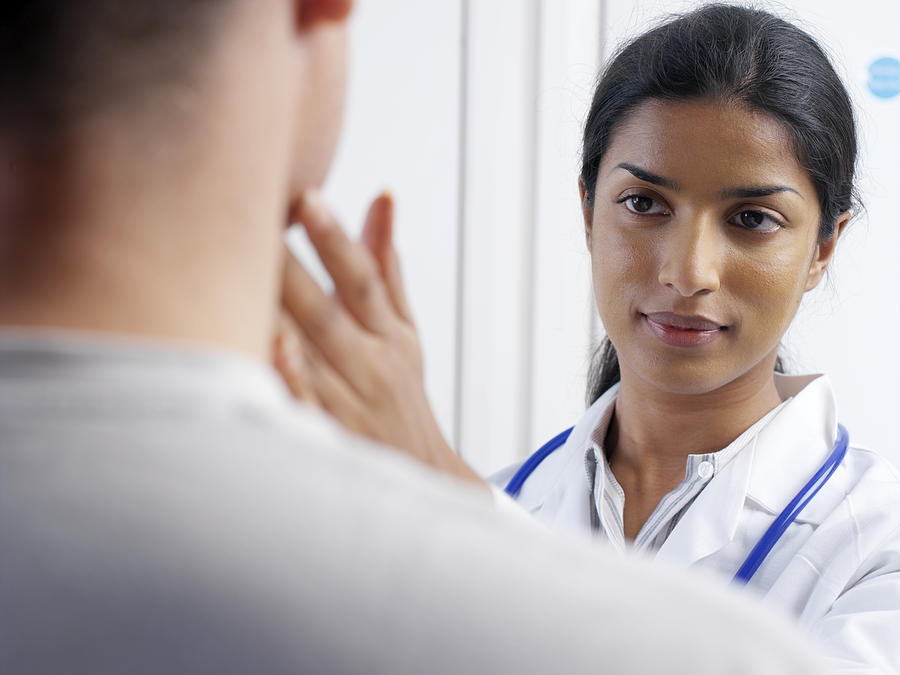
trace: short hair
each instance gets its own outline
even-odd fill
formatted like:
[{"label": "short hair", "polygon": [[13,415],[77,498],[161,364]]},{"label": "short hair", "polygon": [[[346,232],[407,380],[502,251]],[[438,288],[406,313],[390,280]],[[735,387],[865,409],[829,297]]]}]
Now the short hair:
[{"label": "short hair", "polygon": [[233,0],[6,0],[0,10],[0,130],[27,128],[43,133],[65,126],[108,106],[134,102],[140,95],[167,85],[188,83],[197,71],[196,64]]}]

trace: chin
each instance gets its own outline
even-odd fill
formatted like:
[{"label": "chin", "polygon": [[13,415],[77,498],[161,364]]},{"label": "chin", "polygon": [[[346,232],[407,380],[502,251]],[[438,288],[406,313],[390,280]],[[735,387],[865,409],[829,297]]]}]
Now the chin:
[{"label": "chin", "polygon": [[726,369],[708,359],[685,359],[668,359],[642,360],[642,366],[631,369],[639,378],[658,391],[676,395],[695,396],[708,394],[720,389],[740,378],[741,373],[730,369]]},{"label": "chin", "polygon": [[294,147],[294,159],[291,171],[291,182],[292,194],[297,195],[308,189],[321,189],[330,171],[337,151],[339,126],[333,124],[330,129],[325,130],[313,136],[301,136]]},{"label": "chin", "polygon": [[297,195],[302,194],[305,190],[314,189],[321,190],[328,175],[331,164],[330,158],[316,161],[311,155],[306,155],[303,160],[297,163],[293,172],[293,179],[291,182],[291,195]]}]

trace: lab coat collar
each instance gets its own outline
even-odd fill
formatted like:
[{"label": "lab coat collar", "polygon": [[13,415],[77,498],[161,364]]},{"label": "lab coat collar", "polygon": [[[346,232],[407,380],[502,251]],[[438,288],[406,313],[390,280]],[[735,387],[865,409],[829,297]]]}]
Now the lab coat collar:
[{"label": "lab coat collar", "polygon": [[[759,434],[756,446],[757,450],[747,489],[747,497],[773,515],[778,515],[814,474],[832,451],[837,435],[837,407],[829,379],[823,375],[804,376],[776,376],[776,384],[783,398],[792,397],[786,406]],[[798,516],[797,522],[820,524],[829,511],[827,500],[813,499]]]},{"label": "lab coat collar", "polygon": [[[746,499],[750,499],[773,515],[777,515],[814,473],[830,452],[836,436],[836,407],[829,380],[823,375],[791,376],[776,375],[776,385],[783,399],[791,398],[704,489],[659,551],[659,556],[690,564],[720,549],[734,538]],[[618,390],[617,384],[601,396],[579,420],[565,444],[545,460],[526,482],[518,499],[520,505],[532,512],[546,510],[544,521],[564,529],[590,530],[590,486],[584,466],[585,454],[592,444],[592,432],[611,415]],[[827,513],[827,504],[813,499],[798,518],[798,522],[819,523]],[[575,473],[585,475],[577,490],[572,488],[571,476]],[[719,513],[719,518],[709,518],[709,513]]]},{"label": "lab coat collar", "polygon": [[[566,443],[541,463],[523,487],[518,499],[520,505],[532,512],[544,510],[553,516],[543,519],[555,527],[568,530],[584,531],[591,529],[590,510],[587,506],[590,502],[590,485],[585,467],[585,454],[593,442],[592,435],[596,427],[602,423],[607,425],[612,412],[619,385],[614,385],[592,404],[575,426]],[[578,482],[578,488],[573,490],[571,481],[566,479],[574,474],[581,475],[584,479]]]},{"label": "lab coat collar", "polygon": [[[657,557],[687,566],[721,549],[733,540],[741,521],[746,499],[752,500],[775,518],[816,471],[830,451],[836,434],[835,405],[829,382],[825,376],[776,376],[776,383],[782,398],[791,398],[760,430],[727,466],[700,494],[658,552]],[[797,518],[797,522],[819,524],[831,508],[826,500],[812,500]]]}]

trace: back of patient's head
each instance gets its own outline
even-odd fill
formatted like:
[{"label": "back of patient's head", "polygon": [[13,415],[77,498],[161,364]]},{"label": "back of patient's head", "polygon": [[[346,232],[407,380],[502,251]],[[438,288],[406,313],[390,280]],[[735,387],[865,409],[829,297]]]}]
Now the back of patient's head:
[{"label": "back of patient's head", "polygon": [[[54,138],[98,114],[130,107],[136,109],[150,101],[177,100],[177,89],[189,88],[202,71],[203,57],[236,0],[155,0],[151,2],[123,2],[119,0],[35,0],[5,4],[0,21],[0,127],[7,133],[14,132],[21,138]],[[170,89],[171,96],[159,96],[160,89]]]},{"label": "back of patient's head", "polygon": [[[285,110],[287,115],[301,109],[309,113],[287,120],[284,114],[275,120],[280,131],[282,122],[300,123],[322,135],[333,135],[328,128],[340,114],[331,108],[322,114],[317,108],[324,99],[334,108],[342,103],[343,69],[343,21],[350,12],[353,0],[78,0],[38,0],[4,3],[0,9],[0,149],[31,145],[49,155],[74,153],[69,140],[94,122],[117,123],[132,138],[150,133],[155,141],[171,143],[178,132],[189,132],[179,140],[197,141],[194,131],[208,129],[212,123],[221,125],[235,109],[222,99],[224,91],[231,101],[246,93],[242,109]],[[310,149],[328,155],[329,145],[312,143]],[[246,129],[231,141],[248,140]],[[265,121],[250,133],[272,126]],[[294,137],[296,128],[285,131]]]},{"label": "back of patient's head", "polygon": [[305,190],[320,186],[328,169],[340,129],[344,76],[344,25],[352,0],[36,0],[0,3],[0,323],[146,335],[211,344],[266,356],[280,285],[278,273],[285,214]]},{"label": "back of patient's head", "polygon": [[202,79],[204,62],[223,27],[240,14],[240,8],[257,13],[286,12],[299,30],[345,19],[353,0],[266,0],[262,2],[243,0],[35,0],[4,3],[0,11],[0,129],[7,133],[12,128],[46,133],[63,129],[101,111],[128,106],[138,107],[152,99],[155,104],[166,98],[155,94],[188,90]]}]

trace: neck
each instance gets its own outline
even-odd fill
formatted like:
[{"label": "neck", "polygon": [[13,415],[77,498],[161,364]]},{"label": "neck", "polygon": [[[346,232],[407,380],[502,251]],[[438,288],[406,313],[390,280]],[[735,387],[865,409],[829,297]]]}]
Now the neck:
[{"label": "neck", "polygon": [[44,155],[4,146],[4,166],[16,168],[1,180],[7,186],[0,198],[0,324],[116,333],[202,343],[266,358],[279,295],[280,254],[286,189],[271,178],[284,152],[272,147],[267,168],[256,152],[235,143],[215,143],[216,129],[159,143],[138,143],[118,126],[98,124]]},{"label": "neck", "polygon": [[621,383],[617,398],[614,419],[607,437],[607,448],[612,452],[615,466],[627,471],[637,482],[667,491],[683,479],[687,455],[715,452],[725,448],[743,432],[781,402],[773,377],[774,355],[743,376],[713,391],[696,394],[671,393],[654,388],[623,366]]},{"label": "neck", "polygon": [[[291,42],[281,39],[283,18],[274,12],[258,12],[255,3],[241,3],[248,12],[224,27],[189,86],[147,91],[147,96],[112,103],[34,141],[14,132],[0,137],[0,324],[120,333],[201,343],[267,358],[280,296],[282,237],[292,185],[300,87],[285,86],[296,78],[296,56]],[[250,40],[257,58],[246,58]]]}]

